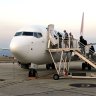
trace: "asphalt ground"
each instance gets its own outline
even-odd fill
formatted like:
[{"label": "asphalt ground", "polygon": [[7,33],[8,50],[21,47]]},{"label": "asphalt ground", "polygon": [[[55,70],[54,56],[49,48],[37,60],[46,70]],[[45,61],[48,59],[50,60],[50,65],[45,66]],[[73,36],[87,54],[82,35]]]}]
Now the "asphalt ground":
[{"label": "asphalt ground", "polygon": [[[65,78],[57,80],[53,80],[52,77],[55,72],[55,70],[47,70],[45,69],[45,65],[40,65],[37,70],[38,72],[38,78],[29,78],[28,75],[28,71],[29,70],[20,68],[20,66],[16,63],[0,63],[0,96],[96,96],[96,79],[89,78],[91,79],[85,78],[87,79],[83,78]],[[88,74],[96,74],[96,70],[94,69],[93,69],[90,71],[89,72],[86,68],[86,71],[82,71],[81,68],[81,62],[74,62],[70,63],[70,72],[86,72]]]}]

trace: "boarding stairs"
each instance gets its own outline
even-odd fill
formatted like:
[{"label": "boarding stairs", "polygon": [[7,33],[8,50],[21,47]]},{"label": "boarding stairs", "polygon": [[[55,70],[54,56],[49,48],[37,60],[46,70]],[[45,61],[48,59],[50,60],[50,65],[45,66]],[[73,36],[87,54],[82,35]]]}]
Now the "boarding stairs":
[{"label": "boarding stairs", "polygon": [[[62,47],[59,46],[60,45],[59,42],[60,44],[59,40],[60,40],[57,36],[57,40],[53,39],[55,37],[49,37],[52,35],[50,35],[53,31],[54,30],[53,27],[54,29],[53,24],[51,27],[49,24],[48,29],[49,33],[48,31],[49,35],[48,36],[48,48],[47,49],[50,54],[50,55],[55,66],[55,68],[57,72],[58,73],[53,75],[53,79],[58,80],[60,76],[68,76],[69,69],[69,65],[71,60],[72,53],[73,53],[78,56],[79,56],[79,58],[83,60],[89,64],[93,67],[96,68],[96,62],[93,61],[93,60],[86,57],[85,54],[81,54],[80,48],[79,47],[78,42],[81,43],[76,39],[74,39],[73,42],[73,46],[74,47],[70,48],[70,37],[68,41],[69,46],[66,48],[65,49],[64,43],[64,39],[62,39]],[[56,61],[54,57],[54,53],[59,53],[60,54],[59,57],[59,62]],[[58,45],[54,47],[51,46],[56,45]],[[69,58],[68,55],[68,54],[70,54]],[[56,43],[58,44],[55,44]]]},{"label": "boarding stairs", "polygon": [[[91,57],[89,58],[85,55],[87,54],[82,54],[80,50],[80,48],[75,48],[77,47],[73,48],[59,48],[55,49],[49,48],[48,50],[52,59],[53,62],[55,66],[55,68],[57,72],[58,73],[53,75],[53,79],[58,80],[59,77],[63,78],[61,77],[64,76],[65,78],[69,76],[69,68],[71,60],[71,54],[69,58],[68,56],[68,53],[74,53],[74,55],[76,55],[85,62],[87,62],[87,64],[88,64],[94,68],[96,69],[96,61],[94,61]],[[53,55],[55,54],[53,53],[60,53],[61,54],[60,57],[60,61],[58,62],[56,62]],[[65,53],[65,57],[63,57],[64,55]]]},{"label": "boarding stairs", "polygon": [[[69,67],[71,59],[72,52],[76,51],[75,50],[79,51],[80,50],[77,46],[79,45],[77,45],[78,43],[76,39],[74,39],[74,44],[75,42],[74,47],[75,48],[72,48],[68,47],[70,48],[65,48],[64,45],[63,41],[65,40],[62,40],[62,47],[59,47],[59,40],[57,46],[54,48],[52,48],[52,45],[50,44],[52,44],[50,39],[49,38],[48,47],[47,49],[50,54],[52,60],[55,66],[55,67],[57,74],[55,74],[53,75],[53,79],[58,80],[60,76],[61,77],[67,77],[69,73]],[[55,55],[55,56],[59,58],[59,61],[57,61],[54,57],[54,53]],[[56,55],[60,54],[59,55],[59,56]],[[69,44],[70,46],[70,43]]]}]

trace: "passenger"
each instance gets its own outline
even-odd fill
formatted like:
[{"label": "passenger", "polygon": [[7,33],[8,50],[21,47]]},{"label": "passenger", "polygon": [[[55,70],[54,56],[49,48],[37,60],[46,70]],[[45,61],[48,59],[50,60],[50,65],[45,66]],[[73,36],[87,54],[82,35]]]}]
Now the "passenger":
[{"label": "passenger", "polygon": [[84,39],[84,43],[82,44],[87,45],[87,40]]},{"label": "passenger", "polygon": [[86,45],[85,48],[86,57],[89,58],[89,51],[91,46],[90,45]]},{"label": "passenger", "polygon": [[81,49],[81,53],[84,54],[85,54],[85,50],[84,43],[85,42],[83,36],[80,36],[79,45]]},{"label": "passenger", "polygon": [[62,48],[62,36],[59,31],[57,34],[59,38],[59,48]]},{"label": "passenger", "polygon": [[69,37],[68,39],[68,34],[65,29],[64,32],[65,33],[64,36],[64,40],[65,48],[68,48],[69,46],[68,41]]},{"label": "passenger", "polygon": [[91,55],[91,59],[95,60],[94,59],[94,54],[95,50],[92,44],[89,51],[89,55]]},{"label": "passenger", "polygon": [[85,46],[87,45],[87,40],[84,39],[84,43],[83,41],[84,47],[84,55],[86,55],[85,52],[86,54],[85,50]]},{"label": "passenger", "polygon": [[73,38],[74,40],[72,33],[70,31],[69,35],[70,41],[70,48],[73,48]]}]

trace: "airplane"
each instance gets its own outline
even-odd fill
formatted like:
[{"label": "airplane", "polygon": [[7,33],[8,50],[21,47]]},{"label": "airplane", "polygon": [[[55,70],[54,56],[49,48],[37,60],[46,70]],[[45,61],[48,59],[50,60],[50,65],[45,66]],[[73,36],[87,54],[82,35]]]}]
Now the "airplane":
[{"label": "airplane", "polygon": [[[37,26],[35,25],[22,28],[16,32],[10,43],[10,50],[14,56],[18,61],[22,68],[30,68],[30,66],[33,67],[32,70],[32,74],[36,71],[34,66],[31,66],[33,62],[36,66],[37,65],[46,64],[46,69],[56,69],[57,73],[58,74],[54,74],[53,77],[54,80],[58,80],[59,78],[60,70],[62,70],[61,65],[62,61],[66,63],[67,64],[72,56],[72,52],[76,52],[74,53],[85,61],[89,63],[91,66],[87,67],[91,69],[91,67],[92,65],[95,69],[96,67],[94,64],[93,64],[80,54],[80,48],[78,46],[78,42],[76,39],[74,46],[74,48],[70,48],[70,42],[69,43],[69,48],[64,48],[63,43],[61,49],[59,45],[60,42],[58,42],[60,38],[59,39],[58,33],[62,35],[63,38],[63,33],[58,31],[54,30],[54,25],[52,24],[50,24],[46,27],[48,28],[41,26]],[[83,64],[82,62],[82,69],[86,68],[85,67],[85,63]],[[58,68],[56,65],[57,62],[60,62]],[[65,69],[68,67],[64,68],[62,68],[66,71]],[[30,69],[29,72],[30,74]],[[70,39],[68,40],[70,41]],[[59,71],[58,69],[59,67]],[[54,52],[51,52],[52,51]]]},{"label": "airplane", "polygon": [[[46,68],[48,69],[52,68],[53,69],[55,68],[54,63],[51,56],[50,55],[49,51],[48,53],[48,27],[47,28],[45,27],[33,25],[34,26],[29,26],[22,28],[16,32],[10,43],[10,49],[15,58],[17,59],[22,68],[29,68],[32,62],[33,63],[38,65],[45,64],[46,64]],[[54,60],[57,62],[60,62],[60,58],[61,54],[57,52],[55,53],[53,53]],[[56,33],[57,35],[58,31],[54,30],[54,28],[52,29],[51,27],[55,27],[54,26],[53,24],[49,24],[51,25],[47,25],[51,28],[49,28],[51,30],[53,30],[54,34],[54,40],[58,39],[58,36],[56,39]],[[60,32],[58,33],[62,34],[62,32]],[[57,47],[57,46],[58,45],[54,46]],[[64,55],[63,56],[64,58]]]},{"label": "airplane", "polygon": [[[34,26],[30,26],[22,28],[18,31],[16,33],[11,41],[10,45],[10,49],[13,54],[17,59],[22,66],[23,67],[30,67],[28,66],[32,63],[31,62],[39,65],[40,64],[48,64],[53,63],[53,62],[48,51],[47,52],[48,44],[48,32],[46,27],[38,26],[34,25],[36,26],[32,25]],[[54,54],[55,59],[58,61],[58,56],[55,56],[58,54]]]},{"label": "airplane", "polygon": [[[14,56],[18,61],[22,68],[29,68],[32,63],[34,63],[36,65],[46,64],[46,69],[51,69],[49,68],[56,69],[56,70],[58,74],[54,74],[53,78],[56,80],[59,79],[60,69],[61,71],[61,65],[62,61],[64,62],[69,61],[73,51],[78,51],[74,53],[77,55],[85,61],[86,61],[92,66],[95,68],[96,68],[96,67],[93,63],[88,60],[83,56],[80,53],[80,48],[78,46],[78,41],[75,39],[76,40],[74,45],[77,47],[75,49],[70,48],[70,42],[69,43],[69,48],[64,48],[62,43],[62,47],[60,50],[60,39],[58,34],[62,34],[61,35],[62,38],[64,35],[64,33],[56,31],[53,24],[50,24],[46,27],[48,28],[41,26],[29,26],[22,28],[16,32],[13,38],[10,43],[10,49]],[[83,33],[83,28],[84,14],[83,12],[82,18],[80,34],[82,37]],[[59,72],[57,67],[57,65],[56,67],[56,62],[60,62],[59,67]],[[82,69],[86,68],[85,67],[85,64],[82,64]],[[53,53],[51,49],[53,49],[54,52]],[[32,72],[36,72],[36,70]],[[64,42],[63,39],[62,42]],[[34,67],[33,70],[35,69]],[[69,40],[70,41],[70,37]],[[55,52],[54,50],[55,48]]]},{"label": "airplane", "polygon": [[[48,47],[49,33],[58,33],[56,32],[58,31],[54,30],[54,26],[55,25],[51,24],[46,28],[47,27],[32,25],[34,26],[27,26],[23,28],[22,28],[16,32],[13,38],[10,43],[10,49],[13,54],[18,61],[21,65],[22,67],[29,68],[30,64],[32,63],[39,64],[37,65],[42,64],[47,64],[49,65],[46,65],[47,69],[49,69],[49,66],[53,67],[51,66],[53,66],[53,61],[48,51],[47,52]],[[60,60],[60,54],[56,53],[53,55],[55,60],[57,61]],[[49,32],[47,31],[53,31],[51,32],[47,33]],[[61,34],[62,34],[62,32],[58,32]],[[55,40],[51,39],[53,40],[51,41],[57,41]],[[83,31],[83,26],[82,29]],[[48,28],[49,26],[49,30]],[[50,66],[49,63],[50,64],[51,64]]]}]

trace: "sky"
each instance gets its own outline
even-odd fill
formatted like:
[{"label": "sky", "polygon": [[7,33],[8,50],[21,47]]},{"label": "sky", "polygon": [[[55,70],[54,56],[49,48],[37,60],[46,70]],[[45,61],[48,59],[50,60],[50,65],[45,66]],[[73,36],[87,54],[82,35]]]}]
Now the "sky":
[{"label": "sky", "polygon": [[72,32],[73,36],[78,39],[79,39],[80,33],[80,28],[81,24],[82,14],[84,11],[84,27],[83,34],[84,38],[89,42],[87,43],[96,42],[96,26],[95,28],[96,24],[96,0],[0,0],[0,47],[5,48],[9,48],[9,45],[12,38],[16,31],[20,29],[21,27],[31,25],[42,25],[46,26],[49,24],[54,24],[57,29],[61,31],[65,30],[65,28],[68,33],[71,32]]}]

